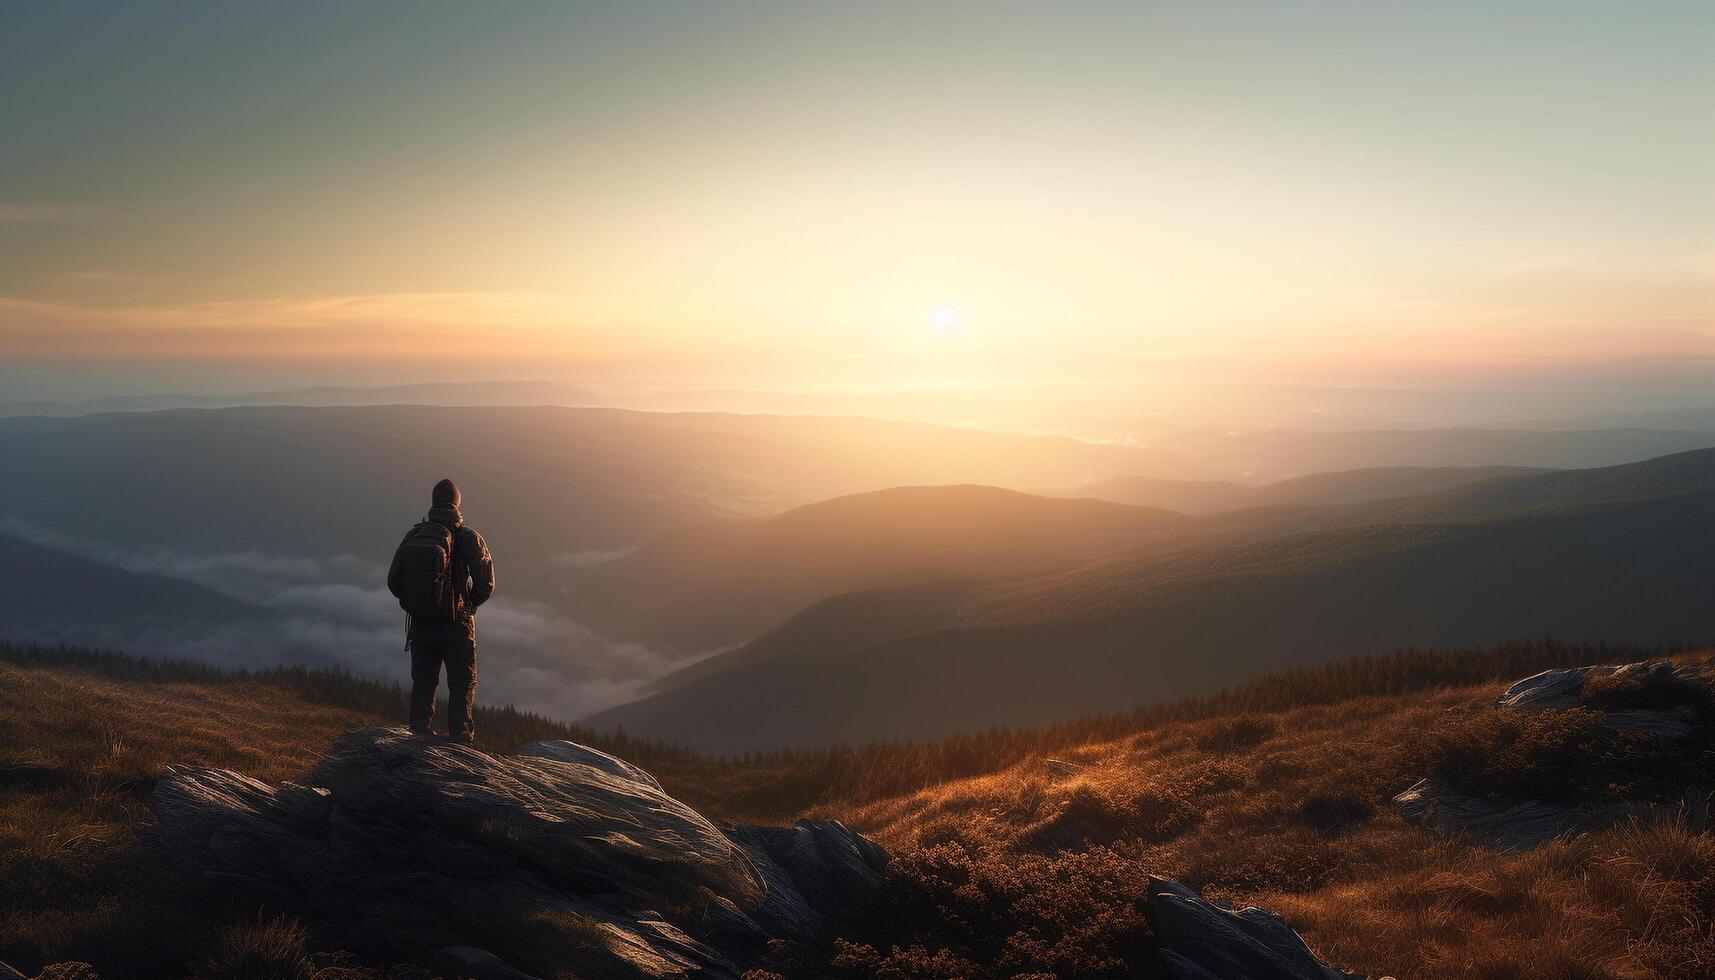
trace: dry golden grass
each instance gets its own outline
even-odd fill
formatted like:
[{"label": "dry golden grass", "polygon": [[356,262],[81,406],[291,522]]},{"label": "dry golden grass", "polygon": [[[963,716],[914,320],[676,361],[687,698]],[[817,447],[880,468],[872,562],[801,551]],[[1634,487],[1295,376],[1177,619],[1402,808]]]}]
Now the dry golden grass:
[{"label": "dry golden grass", "polygon": [[[1260,684],[1244,697],[1037,732],[996,733],[937,746],[888,746],[714,761],[638,742],[670,790],[715,813],[835,816],[877,837],[897,855],[884,904],[829,948],[779,948],[769,971],[790,979],[1131,976],[1148,958],[1153,939],[1139,905],[1149,873],[1283,913],[1327,959],[1352,969],[1407,978],[1682,978],[1715,976],[1715,838],[1692,811],[1664,807],[1658,817],[1510,856],[1409,825],[1392,812],[1389,798],[1443,760],[1450,744],[1480,754],[1493,732],[1495,681],[1438,686],[1405,676],[1411,656],[1328,670],[1356,693],[1319,694],[1314,671]],[[302,926],[230,897],[208,896],[134,845],[150,786],[167,763],[229,767],[272,781],[302,775],[341,732],[390,720],[392,700],[338,678],[232,679],[159,680],[173,672],[101,663],[74,668],[0,663],[0,958],[27,969],[68,958],[92,961],[111,979],[188,975],[331,976],[330,959]],[[493,726],[510,743],[527,737],[576,737],[576,732],[513,713]],[[856,778],[865,763],[887,759],[899,770],[879,780]],[[934,779],[937,769],[977,773],[966,778]],[[927,788],[888,794],[889,780]],[[1385,693],[1360,693],[1381,678]]]},{"label": "dry golden grass", "polygon": [[[1654,818],[1510,856],[1473,843],[1452,841],[1401,820],[1388,805],[1436,761],[1440,733],[1488,723],[1500,685],[1482,685],[1393,697],[1369,697],[1260,716],[1206,720],[1099,743],[1054,756],[1080,770],[1033,758],[1000,772],[836,813],[899,852],[932,904],[974,926],[971,910],[958,904],[980,892],[987,904],[1010,906],[990,928],[1023,931],[990,943],[954,938],[972,975],[1007,976],[1022,948],[1086,954],[1086,966],[1138,939],[1139,923],[1126,923],[1148,873],[1173,877],[1220,897],[1261,905],[1285,915],[1327,959],[1353,970],[1415,978],[1501,978],[1704,977],[1715,975],[1715,839],[1691,811],[1664,806]],[[1005,882],[1023,880],[1055,892],[1056,915],[1018,907]],[[874,963],[915,976],[948,976],[912,953],[908,935],[891,965],[882,953]],[[926,929],[927,948],[959,932]],[[1105,922],[1106,933],[1093,936],[1079,925]]]},{"label": "dry golden grass", "polygon": [[271,781],[302,774],[345,731],[376,723],[372,715],[308,702],[280,686],[251,682],[221,684],[114,681],[75,671],[0,664],[0,958],[24,968],[62,960],[94,961],[110,976],[181,976],[192,949],[216,949],[230,928],[191,907],[190,886],[134,848],[137,825],[148,818],[145,796],[164,767],[172,763],[233,768]]}]

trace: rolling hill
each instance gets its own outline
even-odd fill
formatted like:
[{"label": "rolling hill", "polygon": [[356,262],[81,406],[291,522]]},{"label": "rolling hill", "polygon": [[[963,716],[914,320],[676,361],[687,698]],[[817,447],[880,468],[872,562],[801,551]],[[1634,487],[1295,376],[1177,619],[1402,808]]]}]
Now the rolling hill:
[{"label": "rolling hill", "polygon": [[6,612],[0,632],[13,639],[88,638],[91,627],[118,633],[157,625],[195,623],[218,625],[266,619],[268,611],[182,579],[137,573],[0,534],[0,595],[6,596]]},{"label": "rolling hill", "polygon": [[612,634],[680,648],[708,649],[747,641],[810,603],[840,593],[932,583],[947,580],[992,581],[1085,562],[1096,556],[1153,548],[1183,540],[1200,526],[1197,521],[1169,512],[1089,500],[1057,500],[994,487],[957,485],[897,488],[836,498],[763,519],[717,522],[666,535],[623,558],[573,573],[565,584],[567,604],[580,619]]},{"label": "rolling hill", "polygon": [[1307,477],[1255,490],[1260,505],[1191,515],[1084,498],[1050,498],[979,486],[903,487],[823,501],[770,518],[713,522],[655,538],[630,555],[570,573],[561,580],[565,603],[579,618],[613,635],[679,650],[704,651],[746,642],[811,603],[847,592],[887,591],[898,597],[913,583],[962,582],[970,586],[1044,574],[1101,557],[1155,554],[1166,550],[1247,542],[1299,532],[1377,523],[1411,523],[1519,508],[1525,495],[1594,494],[1577,476],[1565,481],[1570,489],[1511,481],[1538,471],[1497,467],[1453,470],[1375,470]]},{"label": "rolling hill", "polygon": [[938,626],[923,614],[889,616],[890,605],[916,602],[894,593],[868,597],[866,623],[901,622],[901,631],[852,646],[827,602],[748,647],[711,659],[648,698],[599,714],[591,722],[726,752],[885,737],[929,737],[996,724],[1033,724],[1207,691],[1262,671],[1373,649],[1482,643],[1545,633],[1576,640],[1696,640],[1715,633],[1702,611],[1715,560],[1703,543],[1715,532],[1715,452],[1698,452],[1601,470],[1510,477],[1378,508],[1378,522],[1145,556],[1103,559],[1079,568],[939,596],[930,608],[950,611]]},{"label": "rolling hill", "polygon": [[[256,407],[0,419],[0,458],[23,462],[8,469],[8,492],[0,504],[0,531],[107,563],[153,567],[262,604],[292,589],[322,588],[344,610],[340,589],[366,604],[365,623],[393,618],[378,579],[402,533],[427,510],[429,486],[449,474],[463,487],[467,518],[484,533],[497,559],[503,599],[524,611],[503,630],[491,615],[487,643],[496,653],[540,651],[560,642],[579,666],[607,656],[603,640],[572,620],[563,581],[649,539],[726,517],[760,516],[830,497],[923,481],[1029,485],[1071,483],[1092,473],[1116,475],[1152,466],[1151,457],[1135,449],[874,420],[640,413],[614,409],[396,406],[361,407]],[[353,637],[333,651],[355,664],[380,663],[396,641],[390,626]],[[627,685],[636,671],[655,676],[684,654],[666,650],[625,659]],[[191,638],[188,620],[183,637],[218,657],[225,648],[235,661],[256,646],[214,636]],[[685,649],[705,652],[720,644],[687,639]],[[772,625],[796,608],[788,604],[756,630]],[[105,628],[92,607],[85,626]]]},{"label": "rolling hill", "polygon": [[[682,648],[757,640],[726,655],[697,661],[655,683],[663,690],[732,666],[810,650],[818,655],[965,619],[966,601],[1008,579],[1032,580],[1101,557],[1140,559],[1172,550],[1204,552],[1301,533],[1378,525],[1418,525],[1506,513],[1575,501],[1588,505],[1642,498],[1715,485],[1715,453],[1697,452],[1613,468],[1534,473],[1499,468],[1510,474],[1433,493],[1338,506],[1257,507],[1192,517],[1078,501],[1039,498],[992,488],[956,487],[903,488],[809,505],[775,519],[713,523],[659,539],[630,556],[580,572],[567,588],[580,616],[613,633]],[[1362,475],[1368,486],[1408,487],[1410,476],[1381,471]],[[1339,486],[1344,479],[1306,478],[1305,483]],[[789,615],[793,618],[779,630],[762,633]]]},{"label": "rolling hill", "polygon": [[1228,481],[1181,481],[1142,477],[1130,477],[1094,482],[1055,496],[1088,497],[1120,503],[1154,507],[1190,514],[1205,514],[1244,508],[1275,506],[1321,506],[1350,504],[1382,499],[1420,496],[1501,477],[1542,472],[1532,468],[1501,466],[1445,467],[1397,466],[1312,474],[1255,487]]},{"label": "rolling hill", "polygon": [[[1255,507],[1194,518],[1089,501],[1039,499],[959,486],[1067,486],[1140,474],[1198,476],[1185,458],[1151,450],[857,418],[644,413],[605,408],[382,405],[361,407],[254,407],[0,419],[0,455],[15,461],[0,508],[0,532],[104,564],[182,578],[290,617],[289,629],[233,631],[226,620],[175,616],[135,649],[253,665],[335,655],[358,670],[393,669],[399,617],[377,578],[403,528],[422,514],[426,486],[451,473],[464,487],[470,521],[487,535],[500,567],[501,600],[484,622],[490,664],[526,664],[551,672],[537,709],[585,712],[630,698],[699,655],[755,639],[801,613],[792,628],[749,650],[831,649],[954,624],[977,591],[1065,572],[1096,559],[1232,546],[1298,532],[1441,518],[1392,513],[1407,502]],[[89,642],[119,643],[133,627],[90,604],[72,634]],[[1493,505],[1450,496],[1432,505],[1450,511]],[[586,693],[573,709],[548,696],[567,689]],[[1620,452],[1651,444],[1606,432]],[[956,505],[935,504],[938,493],[969,498]],[[516,679],[504,668],[491,676],[503,685]],[[866,599],[811,606],[862,592]],[[688,676],[722,669],[722,658]]]},{"label": "rolling hill", "polygon": [[1367,520],[1414,521],[1463,519],[1542,508],[1584,507],[1647,500],[1715,488],[1715,450],[1699,450],[1672,454],[1628,464],[1568,470],[1531,475],[1514,475],[1473,483],[1412,499],[1373,502],[1357,508]]},{"label": "rolling hill", "polygon": [[1681,452],[1715,447],[1715,431],[1703,428],[1674,429],[1637,427],[1574,429],[1495,429],[1457,428],[1324,431],[1273,429],[1234,432],[1210,431],[1179,433],[1161,443],[1160,448],[1184,455],[1227,480],[1243,475],[1246,480],[1269,483],[1299,476],[1380,467],[1464,468],[1500,465],[1535,468],[1585,468],[1618,465]]}]

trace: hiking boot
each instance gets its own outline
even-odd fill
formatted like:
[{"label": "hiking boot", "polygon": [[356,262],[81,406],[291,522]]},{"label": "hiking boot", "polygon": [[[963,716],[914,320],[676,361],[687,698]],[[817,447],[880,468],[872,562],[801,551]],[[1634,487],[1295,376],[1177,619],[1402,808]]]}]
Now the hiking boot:
[{"label": "hiking boot", "polygon": [[468,746],[474,746],[475,740],[474,733],[457,733],[448,735],[448,741],[453,744]]},{"label": "hiking boot", "polygon": [[410,732],[413,736],[421,738],[433,738],[438,734],[429,726],[418,726],[414,725],[410,727]]}]

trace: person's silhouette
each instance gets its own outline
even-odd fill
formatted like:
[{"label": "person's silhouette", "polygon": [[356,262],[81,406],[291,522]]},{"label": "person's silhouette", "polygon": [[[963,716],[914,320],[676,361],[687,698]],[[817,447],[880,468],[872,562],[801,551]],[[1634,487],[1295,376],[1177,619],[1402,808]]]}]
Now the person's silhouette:
[{"label": "person's silhouette", "polygon": [[477,677],[474,610],[489,599],[496,585],[492,558],[482,535],[462,522],[460,491],[450,479],[443,479],[433,487],[432,506],[424,521],[412,527],[396,551],[388,573],[388,587],[409,615],[406,645],[411,654],[410,728],[418,735],[430,735],[441,668],[445,666],[449,692],[448,733],[453,741],[469,745],[475,738],[473,715]]}]

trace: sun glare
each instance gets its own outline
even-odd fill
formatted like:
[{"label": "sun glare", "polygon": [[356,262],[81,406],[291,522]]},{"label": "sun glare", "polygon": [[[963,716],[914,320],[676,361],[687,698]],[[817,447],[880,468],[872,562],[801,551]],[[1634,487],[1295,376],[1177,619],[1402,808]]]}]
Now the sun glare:
[{"label": "sun glare", "polygon": [[929,316],[929,322],[933,335],[938,339],[950,339],[959,335],[963,330],[964,319],[961,309],[948,305],[941,305],[933,309]]}]

